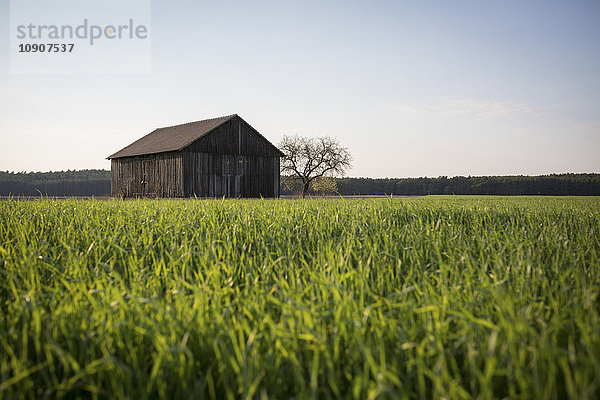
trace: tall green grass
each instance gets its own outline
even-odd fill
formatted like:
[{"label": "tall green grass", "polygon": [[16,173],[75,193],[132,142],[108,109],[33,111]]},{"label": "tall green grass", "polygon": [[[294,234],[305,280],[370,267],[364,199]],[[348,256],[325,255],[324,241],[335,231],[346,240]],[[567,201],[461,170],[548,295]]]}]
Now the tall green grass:
[{"label": "tall green grass", "polygon": [[0,397],[9,398],[277,398],[516,398],[529,399],[594,398],[600,394],[600,198],[549,198],[431,197],[419,199],[325,200],[109,201],[1,201],[0,209]]}]

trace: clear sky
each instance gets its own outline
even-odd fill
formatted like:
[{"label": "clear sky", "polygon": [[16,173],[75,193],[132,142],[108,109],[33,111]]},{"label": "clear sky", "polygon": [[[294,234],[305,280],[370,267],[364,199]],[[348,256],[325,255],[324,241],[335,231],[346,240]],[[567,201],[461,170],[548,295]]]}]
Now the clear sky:
[{"label": "clear sky", "polygon": [[588,1],[337,1],[152,1],[152,73],[136,75],[74,75],[70,74],[18,75],[9,73],[9,1],[0,0],[0,170],[23,171],[111,168],[105,157],[158,127],[235,113],[240,115],[276,145],[285,134],[308,136],[332,135],[349,148],[355,159],[350,176],[386,177],[523,174],[527,175],[568,172],[600,172],[600,1]]}]

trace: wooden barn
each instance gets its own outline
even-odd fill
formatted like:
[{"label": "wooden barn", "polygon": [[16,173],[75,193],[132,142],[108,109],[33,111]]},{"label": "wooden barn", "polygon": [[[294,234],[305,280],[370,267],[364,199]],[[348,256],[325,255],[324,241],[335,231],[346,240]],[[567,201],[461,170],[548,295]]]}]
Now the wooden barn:
[{"label": "wooden barn", "polygon": [[280,157],[284,154],[238,115],[226,116],[157,129],[107,158],[111,160],[111,195],[115,197],[279,197]]}]

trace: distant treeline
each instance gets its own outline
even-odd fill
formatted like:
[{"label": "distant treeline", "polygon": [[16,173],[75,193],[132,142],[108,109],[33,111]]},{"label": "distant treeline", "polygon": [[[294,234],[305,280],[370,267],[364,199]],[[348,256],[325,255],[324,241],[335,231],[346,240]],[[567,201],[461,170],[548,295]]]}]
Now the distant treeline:
[{"label": "distant treeline", "polygon": [[[600,174],[553,174],[537,176],[498,176],[415,178],[388,178],[384,179],[362,178],[336,178],[337,190],[341,195],[425,195],[431,194],[482,195],[600,195]],[[41,194],[47,196],[110,196],[110,171],[102,170],[82,170],[76,171],[15,173],[11,172],[0,172],[0,196],[37,196]],[[281,194],[292,194],[282,186]]]},{"label": "distant treeline", "polygon": [[41,194],[45,196],[110,196],[110,171],[104,170],[86,170],[70,171],[52,172],[21,172],[17,173],[0,171],[0,195],[5,196],[38,196]]},{"label": "distant treeline", "polygon": [[338,192],[343,195],[389,194],[398,195],[439,195],[443,194],[468,195],[600,195],[600,174],[551,174],[553,175],[530,176],[483,176],[465,177],[461,176],[449,178],[444,176],[436,178],[400,178],[384,179],[362,178],[342,178],[337,180]]}]

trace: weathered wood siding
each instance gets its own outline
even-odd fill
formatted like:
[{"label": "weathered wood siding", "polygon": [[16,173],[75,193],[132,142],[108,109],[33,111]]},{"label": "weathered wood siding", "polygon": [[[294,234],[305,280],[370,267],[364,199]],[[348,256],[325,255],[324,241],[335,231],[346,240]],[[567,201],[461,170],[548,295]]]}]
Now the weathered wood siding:
[{"label": "weathered wood siding", "polygon": [[179,151],[152,155],[147,155],[135,157],[128,157],[111,160],[111,196],[116,197],[184,197],[183,172],[183,155]]},{"label": "weathered wood siding", "polygon": [[267,157],[224,154],[198,153],[185,153],[184,160],[186,196],[209,197],[279,197],[279,157]]},{"label": "weathered wood siding", "polygon": [[279,157],[279,151],[248,124],[240,118],[236,117],[226,122],[206,135],[200,138],[186,147],[185,151],[190,152],[220,154],[253,155],[264,157]]},{"label": "weathered wood siding", "polygon": [[185,196],[210,197],[279,197],[279,169],[280,155],[274,147],[240,118],[234,118],[193,143],[184,150],[184,176]]}]

